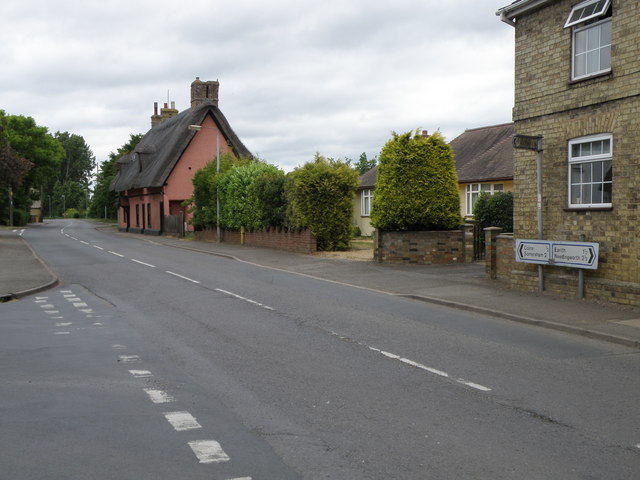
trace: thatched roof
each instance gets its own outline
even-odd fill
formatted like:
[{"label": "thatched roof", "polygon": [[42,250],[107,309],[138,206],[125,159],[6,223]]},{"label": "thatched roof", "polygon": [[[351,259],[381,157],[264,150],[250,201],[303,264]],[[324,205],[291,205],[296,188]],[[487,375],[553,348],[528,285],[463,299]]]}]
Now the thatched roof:
[{"label": "thatched roof", "polygon": [[192,109],[188,109],[169,119],[157,125],[147,132],[133,151],[117,160],[120,165],[119,172],[110,184],[110,190],[118,192],[138,188],[163,186],[178,161],[196,133],[188,129],[189,125],[201,125],[208,115],[213,119],[236,156],[241,157],[251,156],[251,154],[233,131],[225,117],[217,106],[207,101]]}]

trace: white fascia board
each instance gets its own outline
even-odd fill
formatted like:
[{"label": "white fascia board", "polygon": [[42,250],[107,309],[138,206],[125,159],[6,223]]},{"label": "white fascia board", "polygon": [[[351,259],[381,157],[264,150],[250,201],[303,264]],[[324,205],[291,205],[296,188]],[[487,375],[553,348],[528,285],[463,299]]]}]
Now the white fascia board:
[{"label": "white fascia board", "polygon": [[515,19],[520,16],[531,11],[542,7],[554,2],[556,0],[521,0],[502,8],[497,11],[496,15],[500,17],[500,20],[513,26],[516,24]]}]

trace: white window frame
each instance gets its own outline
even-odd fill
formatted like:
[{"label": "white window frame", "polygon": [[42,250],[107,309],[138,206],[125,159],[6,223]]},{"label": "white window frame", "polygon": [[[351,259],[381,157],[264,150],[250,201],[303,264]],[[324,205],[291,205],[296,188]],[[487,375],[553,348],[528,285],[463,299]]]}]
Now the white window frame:
[{"label": "white window frame", "polygon": [[373,196],[373,189],[364,189],[361,193],[361,216],[366,217],[370,216],[371,209]]},{"label": "white window frame", "polygon": [[492,195],[497,192],[504,192],[504,183],[473,183],[465,185],[465,216],[473,216],[473,208],[478,197],[483,193],[488,193]]},{"label": "white window frame", "polygon": [[[613,194],[612,190],[613,186],[612,175],[610,179],[606,180],[605,169],[605,162],[611,162],[611,169],[613,160],[613,134],[597,134],[573,139],[568,142],[568,202],[569,208],[607,208],[612,206],[612,198],[607,202],[604,201],[605,185],[611,185],[611,198]],[[609,150],[596,153],[582,154],[582,153],[575,155],[573,146],[590,144],[590,150],[594,144],[606,140],[609,142]],[[583,178],[576,178],[574,175],[574,167],[578,165],[589,168],[588,175],[580,173],[581,176],[585,175],[589,177],[586,182]],[[593,202],[593,188],[600,184],[600,191],[602,195],[602,201]],[[583,196],[584,188],[591,185],[589,196],[589,202],[585,201]],[[575,188],[581,188],[580,195],[574,203],[572,194]],[[594,168],[600,168],[599,179],[594,179]]]},{"label": "white window frame", "polygon": [[[598,18],[606,13],[610,5],[610,0],[587,0],[578,4],[573,7],[567,20],[564,27],[567,28],[585,22],[594,18]],[[590,9],[591,5],[595,7],[591,11]]]},{"label": "white window frame", "polygon": [[[572,34],[572,59],[571,64],[572,74],[572,80],[578,80],[601,74],[606,73],[611,71],[611,50],[612,42],[611,38],[603,40],[602,35],[603,28],[608,24],[610,37],[611,35],[611,18],[607,18],[599,22],[575,29]],[[598,30],[598,46],[590,49],[587,43],[584,52],[577,52],[577,37],[584,33],[588,38],[590,30],[591,32]],[[598,68],[591,70],[588,69],[589,64],[588,60],[590,55],[598,54]],[[579,56],[584,56],[584,73],[580,74],[577,73],[578,61]],[[603,61],[606,57],[602,55],[608,50],[608,65]]]}]

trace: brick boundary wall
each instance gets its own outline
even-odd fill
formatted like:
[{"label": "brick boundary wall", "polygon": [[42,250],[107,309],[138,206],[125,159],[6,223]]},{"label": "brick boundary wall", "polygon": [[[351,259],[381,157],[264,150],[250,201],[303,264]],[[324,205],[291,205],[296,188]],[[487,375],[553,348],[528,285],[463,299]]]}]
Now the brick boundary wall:
[{"label": "brick boundary wall", "polygon": [[[519,262],[515,262],[515,241],[512,234],[503,234],[496,237],[496,264],[497,280],[514,289],[533,292],[538,292],[538,282],[537,265]],[[597,277],[597,271],[585,270],[585,300],[632,306],[640,306],[640,284],[609,280]],[[567,298],[576,297],[578,289],[578,269],[548,266],[544,266],[544,281],[545,293]]]},{"label": "brick boundary wall", "polygon": [[[256,231],[252,232],[248,231],[244,231],[244,245],[249,246],[271,248],[305,254],[313,253],[317,251],[317,242],[315,236],[307,229],[300,231],[291,231],[284,229],[268,229],[270,230]],[[241,231],[221,230],[221,242],[233,244],[241,244]],[[195,232],[196,240],[213,242],[217,241],[215,229],[207,229]]]},{"label": "brick boundary wall", "polygon": [[393,232],[376,230],[374,234],[374,261],[380,263],[403,264],[436,265],[454,264],[473,261],[473,254],[469,259],[467,244],[474,237],[468,235],[468,229],[451,231],[417,231]]}]

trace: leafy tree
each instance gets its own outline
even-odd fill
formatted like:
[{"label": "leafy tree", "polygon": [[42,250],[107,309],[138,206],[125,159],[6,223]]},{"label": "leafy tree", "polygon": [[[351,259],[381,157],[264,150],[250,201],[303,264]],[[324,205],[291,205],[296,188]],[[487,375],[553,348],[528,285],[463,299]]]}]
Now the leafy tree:
[{"label": "leafy tree", "polygon": [[17,152],[10,146],[5,131],[5,125],[6,121],[3,110],[0,110],[0,188],[6,188],[11,187],[15,189],[19,187],[29,170],[33,167],[33,163],[19,156]]},{"label": "leafy tree", "polygon": [[381,152],[378,168],[376,189],[371,214],[371,224],[380,230],[445,230],[458,228],[462,224],[455,167],[452,150],[441,135],[437,132],[430,136],[421,136],[416,130],[415,134],[408,132],[401,135],[394,132],[392,138],[386,143]]},{"label": "leafy tree", "polygon": [[309,162],[289,173],[289,181],[287,185],[287,196],[289,203],[289,216],[292,226],[296,228],[308,227],[316,237],[319,250],[345,250],[350,246],[351,232],[352,203],[358,184],[358,174],[346,162],[329,160],[317,153],[313,161]]},{"label": "leafy tree", "polygon": [[372,159],[368,159],[366,154],[364,151],[360,156],[358,161],[353,165],[355,170],[361,175],[362,175],[373,168],[377,165],[377,157],[373,157]]},{"label": "leafy tree", "polygon": [[99,218],[104,216],[106,210],[107,218],[113,219],[117,218],[118,204],[118,199],[117,192],[113,192],[109,191],[109,185],[117,173],[118,169],[117,160],[123,155],[133,151],[142,138],[144,134],[131,134],[129,140],[119,148],[115,153],[111,152],[108,160],[101,163],[100,170],[97,175],[95,188],[89,211],[90,215],[95,218]]},{"label": "leafy tree", "polygon": [[20,186],[14,191],[13,200],[15,208],[28,212],[33,201],[38,199],[42,201],[45,189],[49,179],[55,175],[64,155],[64,150],[58,141],[53,136],[49,134],[46,127],[41,127],[36,124],[33,118],[15,115],[5,116],[4,112],[0,112],[4,129],[4,134],[7,143],[19,158],[26,159],[33,165],[23,177]]},{"label": "leafy tree", "polygon": [[10,146],[5,132],[6,126],[6,118],[4,112],[0,109],[0,224],[9,222],[12,216],[14,225],[22,225],[28,221],[28,215],[22,215],[23,210],[14,210],[10,212],[10,203],[14,203],[18,198],[18,205],[28,203],[28,196],[24,201],[20,201],[21,192],[20,187],[29,170],[33,167],[33,163],[23,158]]},{"label": "leafy tree", "polygon": [[95,157],[82,136],[65,132],[56,132],[55,137],[60,143],[65,151],[65,156],[61,163],[58,178],[61,183],[65,183],[70,180],[80,183],[83,187],[88,187],[92,173],[95,167]]},{"label": "leafy tree", "polygon": [[497,192],[492,195],[485,192],[483,192],[478,198],[474,206],[473,212],[475,221],[477,221],[482,228],[494,227],[498,227],[502,228],[503,232],[513,232],[513,196],[511,192]]}]

